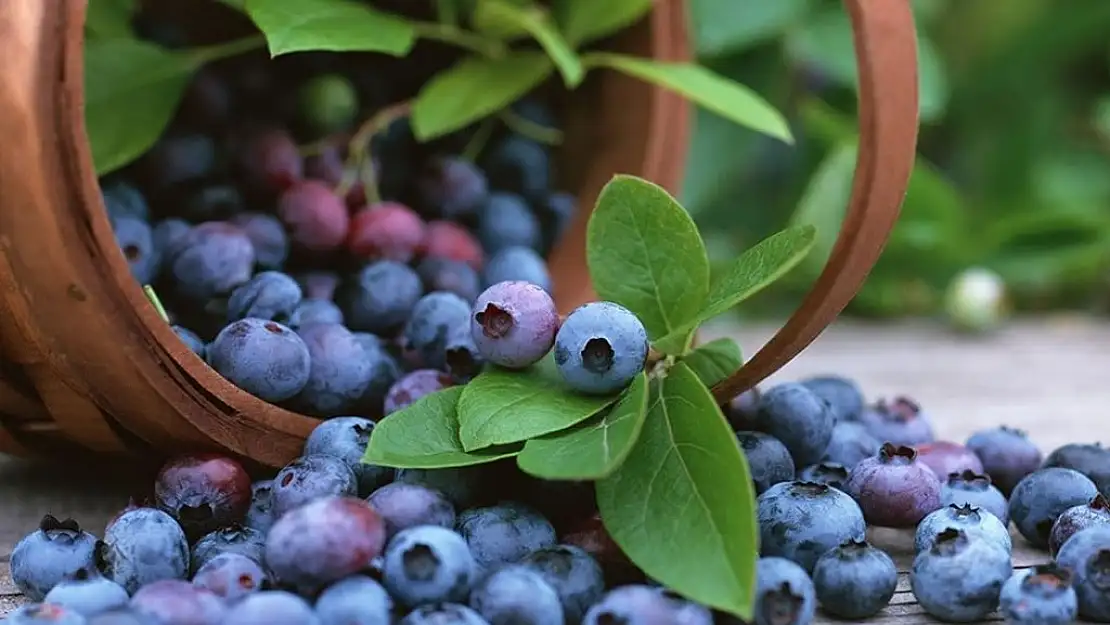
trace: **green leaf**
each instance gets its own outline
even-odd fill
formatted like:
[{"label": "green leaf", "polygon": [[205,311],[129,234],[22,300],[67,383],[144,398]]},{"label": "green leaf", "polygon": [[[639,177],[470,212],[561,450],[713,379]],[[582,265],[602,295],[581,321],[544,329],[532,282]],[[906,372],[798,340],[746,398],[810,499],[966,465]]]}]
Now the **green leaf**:
[{"label": "green leaf", "polygon": [[493,368],[481,374],[465,386],[458,407],[460,428],[459,435],[464,449],[470,451],[495,445],[519,442],[566,429],[583,421],[596,414],[616,400],[617,396],[588,396],[574,393],[566,386],[557,370],[552,353],[523,372]]},{"label": "green leaf", "polygon": [[400,17],[373,9],[368,4],[349,0],[246,0],[246,11],[265,36],[272,56],[301,51],[356,51],[379,52],[395,56],[406,56],[416,42],[416,33],[411,23]]},{"label": "green leaf", "polygon": [[765,239],[745,252],[714,282],[702,310],[689,324],[656,341],[655,348],[665,353],[679,353],[691,332],[699,325],[727,311],[774,282],[803,260],[814,243],[815,233],[813,226],[803,225],[788,228]]},{"label": "green leaf", "polygon": [[703,243],[695,225],[685,210],[661,187],[633,176],[617,175],[602,189],[587,227],[587,261],[591,279],[599,296],[628,308],[639,317],[651,338],[663,337],[694,319],[702,307],[709,289],[710,266]]},{"label": "green leaf", "polygon": [[763,2],[742,3],[735,0],[693,0],[690,5],[698,58],[723,56],[740,52],[777,38],[805,17],[811,5],[811,0],[778,0]]},{"label": "green leaf", "polygon": [[595,0],[554,0],[554,11],[561,29],[568,41],[577,47],[607,36],[634,24],[650,12],[654,0],[606,0],[602,2]]},{"label": "green leaf", "polygon": [[597,482],[597,500],[603,523],[616,543],[648,576],[699,603],[745,618],[751,619],[758,545],[755,494],[748,467],[734,434],[711,395],[689,366],[678,362],[659,386],[654,386],[647,417],[639,439],[628,458],[613,475]]},{"label": "green leaf", "polygon": [[519,453],[521,445],[492,447],[476,452],[465,452],[458,438],[457,405],[465,387],[456,386],[426,396],[405,409],[386,416],[373,429],[363,462],[388,467],[430,469],[457,467],[493,462]]},{"label": "green leaf", "polygon": [[795,226],[810,225],[816,228],[813,253],[806,258],[803,266],[808,277],[816,277],[822,270],[838,237],[840,227],[846,212],[851,192],[858,151],[857,142],[851,141],[839,145],[827,153],[809,181],[797,208],[791,218],[790,223]]},{"label": "green leaf", "polygon": [[606,477],[616,470],[628,455],[640,433],[646,413],[648,394],[647,376],[642,373],[636,377],[617,403],[604,414],[566,430],[527,441],[517,460],[518,466],[525,472],[537,477],[552,480],[596,480]]},{"label": "green leaf", "polygon": [[736,123],[789,143],[793,142],[792,134],[783,115],[764,99],[749,88],[705,68],[694,64],[662,62],[622,55],[606,53],[592,53],[583,60],[590,66],[608,67],[675,92],[703,107]]},{"label": "green leaf", "polygon": [[483,16],[486,21],[498,24],[511,25],[532,35],[544,49],[562,75],[567,86],[573,88],[581,83],[586,74],[580,58],[551,21],[547,12],[541,7],[503,0],[480,0],[475,17]]},{"label": "green leaf", "polygon": [[509,40],[521,38],[529,35],[529,30],[518,21],[506,16],[503,10],[503,5],[509,5],[510,11],[527,11],[539,8],[527,0],[473,0],[474,4],[471,17],[471,25],[478,32],[498,39]]},{"label": "green leaf", "polygon": [[128,38],[133,36],[131,25],[131,20],[136,8],[136,0],[91,0],[88,4],[85,27],[90,38]]},{"label": "green leaf", "polygon": [[546,79],[553,70],[552,62],[545,54],[535,51],[520,51],[499,59],[467,58],[436,76],[422,88],[413,104],[411,119],[414,133],[419,140],[425,141],[462,128],[511,104]]},{"label": "green leaf", "polygon": [[685,363],[707,387],[711,387],[722,381],[740,368],[743,363],[741,350],[736,341],[730,338],[720,338],[700,346],[682,358],[681,362]]},{"label": "green leaf", "polygon": [[199,64],[196,56],[187,52],[170,51],[150,43],[129,38],[86,41],[85,50],[85,105],[86,125],[97,175],[103,175],[126,165],[147,151],[157,140],[170,121],[189,80]]}]

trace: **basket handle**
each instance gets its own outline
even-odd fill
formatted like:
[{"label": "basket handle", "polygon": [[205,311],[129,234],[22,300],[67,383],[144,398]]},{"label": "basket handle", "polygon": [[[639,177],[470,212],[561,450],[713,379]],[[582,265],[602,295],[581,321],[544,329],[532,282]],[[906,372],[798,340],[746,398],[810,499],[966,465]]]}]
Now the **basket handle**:
[{"label": "basket handle", "polygon": [[755,386],[798,355],[837,317],[859,290],[881,252],[898,217],[915,158],[918,121],[918,81],[915,25],[909,0],[843,0],[852,24],[859,79],[859,148],[850,202],[839,236],[825,268],[799,308],[775,336],[736,372],[713,388],[714,397],[722,403]]}]

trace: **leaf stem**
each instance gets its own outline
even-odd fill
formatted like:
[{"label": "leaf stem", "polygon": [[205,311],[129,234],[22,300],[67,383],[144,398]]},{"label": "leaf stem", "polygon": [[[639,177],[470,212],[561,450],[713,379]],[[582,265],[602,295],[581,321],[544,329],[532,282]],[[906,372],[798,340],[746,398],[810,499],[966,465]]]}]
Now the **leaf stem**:
[{"label": "leaf stem", "polygon": [[547,127],[532,121],[516,113],[509,108],[505,108],[499,112],[498,117],[511,131],[543,144],[555,146],[560,145],[563,140],[563,132],[559,129]]},{"label": "leaf stem", "polygon": [[454,25],[446,23],[424,22],[413,22],[411,24],[419,38],[437,41],[454,45],[471,51],[482,56],[493,58],[503,57],[509,49],[500,41],[492,40]]},{"label": "leaf stem", "polygon": [[227,58],[263,47],[267,44],[265,38],[261,33],[251,36],[205,47],[194,49],[191,53],[195,61],[200,65]]},{"label": "leaf stem", "polygon": [[488,143],[492,136],[496,121],[492,118],[487,118],[482,123],[468,142],[461,155],[463,159],[471,162],[475,162]]},{"label": "leaf stem", "polygon": [[380,194],[377,188],[377,181],[373,166],[371,150],[371,143],[374,135],[387,127],[398,119],[408,116],[412,106],[406,101],[383,108],[360,125],[348,144],[348,168],[355,172],[354,177],[345,176],[336,190],[339,195],[345,195],[357,179],[362,181],[368,203],[375,203],[380,200]]},{"label": "leaf stem", "polygon": [[148,299],[152,304],[160,316],[166,323],[170,323],[169,317],[162,303],[151,285],[144,285],[143,288],[144,293]]}]

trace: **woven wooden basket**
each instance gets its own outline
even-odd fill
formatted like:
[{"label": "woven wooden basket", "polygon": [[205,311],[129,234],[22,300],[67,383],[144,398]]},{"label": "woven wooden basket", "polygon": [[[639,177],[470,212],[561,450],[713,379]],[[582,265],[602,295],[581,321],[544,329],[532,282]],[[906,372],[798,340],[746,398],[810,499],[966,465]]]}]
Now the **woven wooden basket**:
[{"label": "woven wooden basket", "polygon": [[[0,132],[0,346],[0,452],[19,455],[87,450],[103,454],[157,455],[196,449],[221,450],[278,467],[299,454],[302,442],[317,421],[268,404],[232,386],[186,349],[147,301],[117,247],[99,193],[83,122],[83,26],[86,0],[5,0],[0,6]],[[723,400],[753,386],[794,357],[822,331],[853,297],[877,258],[896,219],[913,162],[917,127],[916,42],[909,0],[843,0],[853,25],[860,80],[860,149],[851,200],[840,236],[825,270],[790,321],[737,374],[713,390]],[[603,74],[575,93],[568,113],[566,150],[565,185],[577,191],[583,207],[592,206],[596,194],[614,173],[632,173],[676,191],[680,183],[689,132],[689,107],[678,97],[613,74]],[[685,60],[690,52],[683,0],[658,0],[652,15],[618,39],[621,50],[665,60]],[[584,256],[586,214],[581,214],[551,258],[557,301],[564,312],[592,298]]]}]

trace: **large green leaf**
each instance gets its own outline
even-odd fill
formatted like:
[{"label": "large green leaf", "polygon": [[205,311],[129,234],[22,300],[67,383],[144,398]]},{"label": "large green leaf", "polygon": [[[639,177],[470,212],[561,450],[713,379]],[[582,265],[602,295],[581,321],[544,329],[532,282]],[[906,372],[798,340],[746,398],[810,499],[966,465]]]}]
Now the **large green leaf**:
[{"label": "large green leaf", "polygon": [[356,51],[379,52],[395,56],[406,56],[416,41],[416,29],[406,20],[398,16],[373,9],[369,4],[352,0],[246,0],[246,12],[266,37],[271,54],[275,56],[300,51]]},{"label": "large green leaf", "polygon": [[736,341],[730,338],[720,338],[698,347],[682,358],[682,362],[690,368],[707,387],[711,387],[722,381],[739,369],[743,363],[741,350]]},{"label": "large green leaf", "polygon": [[632,25],[651,10],[653,0],[606,0],[602,2],[595,0],[554,0],[554,12],[563,33],[572,44],[579,46],[609,35]]},{"label": "large green leaf", "polygon": [[504,30],[514,27],[530,34],[544,49],[562,75],[567,86],[574,87],[580,84],[585,74],[581,59],[559,31],[546,10],[541,7],[524,2],[514,2],[506,0],[480,0],[475,19],[481,18],[488,23],[497,24]]},{"label": "large green leaf", "polygon": [[131,20],[136,8],[136,0],[91,0],[88,4],[85,27],[90,39],[126,38],[132,36]]}]

